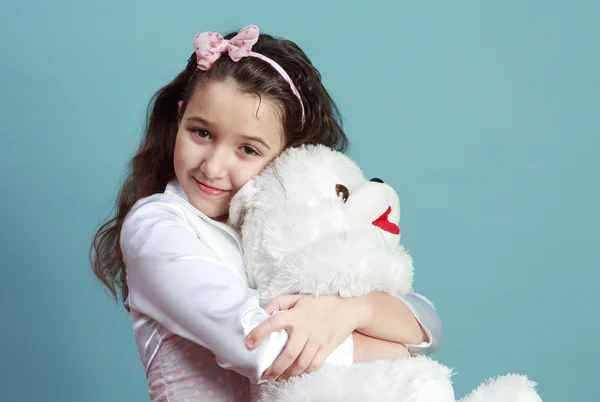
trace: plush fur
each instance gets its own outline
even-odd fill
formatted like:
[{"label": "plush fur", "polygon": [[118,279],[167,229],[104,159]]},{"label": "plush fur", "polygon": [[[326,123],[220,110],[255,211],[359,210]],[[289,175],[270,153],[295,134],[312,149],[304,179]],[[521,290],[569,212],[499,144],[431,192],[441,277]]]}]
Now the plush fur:
[{"label": "plush fur", "polygon": [[[358,296],[377,291],[400,295],[412,289],[413,271],[412,259],[400,243],[400,203],[396,192],[389,186],[383,183],[366,180],[358,166],[345,155],[323,146],[312,145],[288,149],[278,157],[258,176],[243,187],[231,201],[229,223],[240,230],[247,274],[251,286],[258,290],[263,302],[277,296],[289,294],[338,294],[344,297]],[[266,383],[254,389],[256,401],[350,401],[455,402],[450,369],[424,355],[405,359],[358,364],[347,367],[326,365],[318,372],[293,378],[287,381]],[[509,375],[492,380],[482,385],[465,398],[463,402],[541,402],[535,391],[535,384],[524,377]]]},{"label": "plush fur", "polygon": [[450,369],[423,356],[414,358],[391,361],[383,360],[355,365],[350,367],[325,366],[317,373],[295,377],[282,383],[273,382],[262,385],[255,394],[260,401],[297,402],[329,402],[333,401],[354,402],[366,402],[370,401],[383,402],[393,401],[412,402],[455,402],[452,386],[449,380],[451,373]]}]

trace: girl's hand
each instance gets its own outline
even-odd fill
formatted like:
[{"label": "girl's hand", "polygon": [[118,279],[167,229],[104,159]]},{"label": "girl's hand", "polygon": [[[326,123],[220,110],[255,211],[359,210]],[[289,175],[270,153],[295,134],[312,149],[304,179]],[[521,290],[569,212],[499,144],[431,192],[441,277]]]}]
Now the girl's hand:
[{"label": "girl's hand", "polygon": [[265,309],[270,314],[276,310],[283,311],[273,315],[254,329],[247,337],[247,345],[250,349],[255,347],[272,332],[279,331],[283,329],[287,330],[289,337],[286,347],[270,368],[266,370],[264,377],[267,381],[277,377],[284,379],[301,374],[305,372],[310,373],[319,369],[333,351],[347,339],[359,325],[359,317],[353,310],[352,299],[344,299],[338,296],[327,296],[293,295],[279,297],[272,300]]}]

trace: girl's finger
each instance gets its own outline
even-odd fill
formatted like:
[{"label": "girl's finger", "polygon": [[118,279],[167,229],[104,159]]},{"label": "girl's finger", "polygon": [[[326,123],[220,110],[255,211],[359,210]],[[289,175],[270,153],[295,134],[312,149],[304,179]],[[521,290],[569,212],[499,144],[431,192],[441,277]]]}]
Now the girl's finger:
[{"label": "girl's finger", "polygon": [[321,368],[324,364],[328,357],[332,354],[334,349],[327,347],[321,347],[317,352],[305,372],[308,374],[315,372]]},{"label": "girl's finger", "polygon": [[287,378],[300,375],[306,372],[319,350],[321,346],[315,342],[311,342],[309,339],[304,348],[296,360],[286,371],[283,376]]},{"label": "girl's finger", "polygon": [[288,310],[294,307],[297,302],[307,295],[284,295],[286,296],[281,296],[274,298],[269,302],[265,308],[266,314],[271,314],[275,311],[279,311]]},{"label": "girl's finger", "polygon": [[288,317],[285,312],[273,315],[253,329],[246,337],[246,345],[248,349],[252,349],[256,347],[266,338],[273,332],[277,332],[281,330],[286,328],[288,324]]},{"label": "girl's finger", "polygon": [[287,345],[283,351],[271,366],[264,374],[264,379],[269,380],[276,378],[285,372],[295,361],[303,350],[308,340],[307,334],[302,333],[294,336],[290,336]]}]

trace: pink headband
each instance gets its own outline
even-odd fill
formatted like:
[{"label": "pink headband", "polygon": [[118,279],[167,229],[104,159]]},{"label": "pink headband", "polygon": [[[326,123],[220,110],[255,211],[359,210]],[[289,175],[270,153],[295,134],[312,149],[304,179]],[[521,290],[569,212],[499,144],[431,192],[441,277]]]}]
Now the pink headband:
[{"label": "pink headband", "polygon": [[194,46],[197,58],[198,69],[205,71],[209,70],[214,62],[219,59],[222,53],[227,53],[233,62],[238,62],[241,58],[249,56],[260,59],[270,64],[288,83],[292,91],[299,101],[302,109],[302,124],[305,120],[305,116],[304,107],[299,93],[289,76],[281,66],[271,59],[261,54],[251,51],[253,45],[258,41],[259,33],[258,27],[254,25],[249,25],[241,30],[230,40],[226,40],[220,33],[206,32],[202,33],[196,36],[194,40]]}]

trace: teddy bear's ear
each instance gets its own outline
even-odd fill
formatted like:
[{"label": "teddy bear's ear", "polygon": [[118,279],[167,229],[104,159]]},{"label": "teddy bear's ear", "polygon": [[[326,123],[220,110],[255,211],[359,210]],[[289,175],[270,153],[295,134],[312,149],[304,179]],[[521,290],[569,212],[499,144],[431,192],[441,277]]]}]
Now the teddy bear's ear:
[{"label": "teddy bear's ear", "polygon": [[244,218],[256,198],[257,188],[254,179],[251,179],[240,189],[232,199],[230,203],[228,222],[229,225],[237,229],[243,224]]}]

